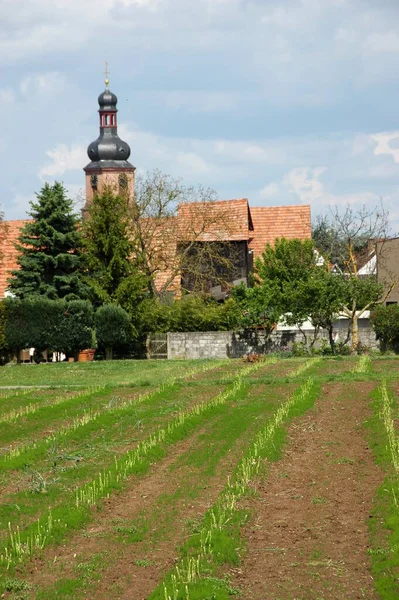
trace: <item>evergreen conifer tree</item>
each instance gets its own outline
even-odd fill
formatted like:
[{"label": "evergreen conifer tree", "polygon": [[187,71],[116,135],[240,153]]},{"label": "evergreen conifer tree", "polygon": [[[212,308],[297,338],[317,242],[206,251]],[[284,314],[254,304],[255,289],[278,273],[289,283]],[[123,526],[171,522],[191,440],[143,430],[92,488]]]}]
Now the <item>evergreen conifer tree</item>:
[{"label": "evergreen conifer tree", "polygon": [[132,230],[132,221],[135,217],[134,212],[128,205],[125,195],[115,193],[110,185],[103,187],[101,192],[94,195],[93,199],[86,212],[86,218],[83,223],[83,231],[87,282],[91,289],[93,304],[100,305],[106,303],[114,303],[119,304],[129,312],[141,301],[148,291],[148,280],[141,269],[137,259],[136,243]]},{"label": "evergreen conifer tree", "polygon": [[31,209],[28,213],[33,219],[23,227],[16,246],[19,252],[18,263],[20,269],[12,271],[12,276],[9,280],[9,290],[17,297],[22,299],[34,296],[42,296],[52,299],[60,299],[73,300],[87,297],[87,286],[83,283],[80,271],[82,258],[80,249],[81,245],[81,235],[78,229],[78,217],[73,212],[72,201],[67,198],[66,191],[61,183],[56,182],[52,185],[46,183],[37,196],[37,201],[31,201]]}]

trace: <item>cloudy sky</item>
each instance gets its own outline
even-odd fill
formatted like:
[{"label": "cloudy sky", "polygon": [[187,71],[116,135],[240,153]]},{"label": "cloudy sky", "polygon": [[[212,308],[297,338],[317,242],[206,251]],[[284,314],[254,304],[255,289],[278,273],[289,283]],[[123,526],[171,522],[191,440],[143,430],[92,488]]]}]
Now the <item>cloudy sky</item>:
[{"label": "cloudy sky", "polygon": [[189,183],[213,187],[220,198],[248,197],[252,205],[311,204],[313,217],[333,205],[375,206],[382,199],[390,214],[395,233],[399,228],[399,0],[167,0],[0,0],[0,62],[1,66],[0,97],[2,120],[0,131],[0,153],[2,180],[0,203],[6,219],[24,218],[30,201],[45,181],[62,180],[74,198],[82,195],[87,144],[98,136],[97,96],[103,89],[104,60],[109,62],[111,88],[118,96],[120,134],[132,147],[131,161],[141,172],[158,168]]}]

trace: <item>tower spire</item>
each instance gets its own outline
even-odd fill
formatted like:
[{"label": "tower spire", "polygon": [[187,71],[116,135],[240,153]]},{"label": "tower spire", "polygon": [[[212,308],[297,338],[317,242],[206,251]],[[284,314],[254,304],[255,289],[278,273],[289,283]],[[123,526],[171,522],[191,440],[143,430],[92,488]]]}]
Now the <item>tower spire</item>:
[{"label": "tower spire", "polygon": [[106,89],[98,96],[100,127],[99,137],[89,145],[87,151],[91,162],[84,168],[86,175],[86,202],[91,202],[95,194],[102,189],[104,182],[113,186],[121,193],[127,194],[129,202],[133,202],[134,186],[134,175],[135,167],[128,161],[130,154],[130,148],[128,144],[119,138],[117,130],[117,96],[108,89],[109,79],[108,63],[105,61],[105,81]]},{"label": "tower spire", "polygon": [[107,90],[108,90],[109,82],[109,78],[108,63],[109,62],[105,61],[105,85]]}]

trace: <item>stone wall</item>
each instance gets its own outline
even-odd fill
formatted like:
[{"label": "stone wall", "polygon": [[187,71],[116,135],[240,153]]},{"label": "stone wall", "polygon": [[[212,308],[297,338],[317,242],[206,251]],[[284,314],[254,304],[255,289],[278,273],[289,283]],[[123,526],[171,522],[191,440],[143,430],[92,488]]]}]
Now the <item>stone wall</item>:
[{"label": "stone wall", "polygon": [[186,333],[167,333],[168,343],[168,359],[175,359],[217,358],[225,358],[229,356],[229,346],[231,343],[233,332],[188,332]]},{"label": "stone wall", "polygon": [[[239,358],[249,353],[265,354],[276,351],[291,349],[294,342],[298,343],[303,342],[303,336],[298,330],[282,330],[276,331],[267,339],[263,331],[252,330],[239,332],[202,332],[168,333],[168,359],[224,358]],[[359,339],[362,344],[374,349],[379,347],[373,330],[366,320],[359,320]],[[337,341],[342,341],[346,338],[347,326],[347,321],[340,321],[336,324],[335,333],[339,335]],[[319,336],[319,345],[323,339],[328,343],[328,334],[324,330]]]}]

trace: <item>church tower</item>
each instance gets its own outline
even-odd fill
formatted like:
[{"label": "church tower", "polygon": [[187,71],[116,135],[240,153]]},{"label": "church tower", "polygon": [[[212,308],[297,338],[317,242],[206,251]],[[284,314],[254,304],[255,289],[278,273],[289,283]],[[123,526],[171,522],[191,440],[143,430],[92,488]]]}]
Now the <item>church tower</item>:
[{"label": "church tower", "polygon": [[120,139],[117,132],[117,97],[108,89],[109,82],[107,77],[105,83],[106,87],[104,92],[98,97],[100,125],[100,136],[88,146],[87,152],[91,162],[84,168],[86,181],[86,205],[91,202],[95,193],[100,193],[104,184],[111,185],[116,193],[126,194],[129,202],[133,202],[134,192],[134,177],[135,167],[128,160],[130,153],[130,148],[128,144]]}]

